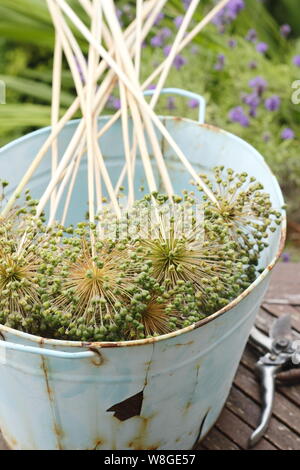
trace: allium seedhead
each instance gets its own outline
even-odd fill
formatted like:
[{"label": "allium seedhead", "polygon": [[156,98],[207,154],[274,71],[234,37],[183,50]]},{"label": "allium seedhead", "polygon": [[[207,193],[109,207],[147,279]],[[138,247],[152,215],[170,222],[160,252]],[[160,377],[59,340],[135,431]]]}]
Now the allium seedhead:
[{"label": "allium seedhead", "polygon": [[[81,224],[75,231],[75,236],[64,239],[65,250],[62,255],[59,270],[54,274],[55,278],[51,280],[50,289],[54,297],[52,312],[61,317],[63,323],[66,327],[65,334],[77,339],[82,338],[83,324],[87,327],[83,335],[86,340],[94,337],[95,331],[98,339],[103,340],[116,329],[115,315],[118,314],[120,300],[128,303],[130,288],[133,282],[133,273],[129,252],[125,250],[115,242],[104,241],[96,241],[95,245],[91,240],[87,224]],[[77,326],[75,330],[67,325],[69,316]],[[77,322],[81,323],[79,328]]]},{"label": "allium seedhead", "polygon": [[159,297],[155,296],[151,296],[149,301],[144,304],[144,307],[138,315],[139,322],[136,328],[131,328],[128,332],[128,338],[139,336],[140,337],[153,336],[157,335],[166,334],[172,331],[169,325],[170,320],[166,301]]},{"label": "allium seedhead", "polygon": [[[152,213],[151,232],[147,224],[143,224],[141,234],[137,244],[143,251],[145,258],[151,262],[152,270],[152,275],[160,285],[164,285],[166,289],[172,291],[180,282],[193,286],[196,292],[201,294],[202,311],[212,310],[224,305],[225,300],[233,297],[236,291],[236,279],[242,275],[243,264],[237,262],[234,243],[228,238],[227,228],[214,222],[212,217],[203,218],[203,207],[195,209],[195,200],[191,194],[185,193],[183,203],[177,202],[175,197],[171,203],[164,206],[156,205],[156,210]],[[211,289],[219,294],[212,300]],[[160,200],[162,196],[157,194],[156,199]]]},{"label": "allium seedhead", "polygon": [[53,241],[51,229],[47,231],[40,220],[31,215],[36,204],[29,196],[26,207],[21,210],[15,210],[6,220],[2,220],[0,226],[0,254],[1,258],[0,273],[0,303],[1,309],[0,322],[12,327],[22,329],[34,333],[36,326],[34,319],[39,310],[41,305],[40,292],[41,286],[47,282],[42,271],[49,272],[49,264],[45,257],[45,250],[50,252]]},{"label": "allium seedhead", "polygon": [[208,177],[204,174],[204,179],[211,187],[219,204],[217,205],[207,200],[204,195],[206,216],[220,218],[221,223],[227,227],[231,238],[240,248],[244,252],[250,254],[255,252],[256,254],[264,249],[266,245],[266,240],[271,230],[280,222],[281,216],[280,212],[273,209],[269,194],[263,191],[263,187],[254,177],[250,177],[246,172],[240,173],[236,173],[231,169],[224,169],[224,167],[216,167],[214,171],[214,181],[210,181]]},{"label": "allium seedhead", "polygon": [[171,290],[169,286],[163,284],[158,287],[153,287],[153,291],[145,296],[143,301],[140,305],[139,311],[135,315],[139,322],[136,332],[133,328],[127,332],[128,339],[135,337],[139,334],[139,337],[148,337],[166,334],[184,327],[189,326],[205,317],[205,315],[202,311],[202,301],[201,297],[190,282],[176,281],[178,282]]}]

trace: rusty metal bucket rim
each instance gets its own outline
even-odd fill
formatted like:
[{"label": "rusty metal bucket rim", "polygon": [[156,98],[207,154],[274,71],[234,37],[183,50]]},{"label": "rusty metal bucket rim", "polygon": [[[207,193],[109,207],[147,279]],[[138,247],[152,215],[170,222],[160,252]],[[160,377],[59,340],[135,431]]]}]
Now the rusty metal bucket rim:
[{"label": "rusty metal bucket rim", "polygon": [[[62,348],[70,347],[79,348],[91,348],[100,349],[105,348],[124,347],[141,346],[152,343],[165,340],[185,334],[215,320],[236,306],[254,290],[267,276],[273,268],[281,255],[284,248],[286,237],[286,218],[285,211],[283,211],[283,216],[280,228],[281,229],[279,246],[276,255],[270,263],[251,285],[236,298],[227,305],[213,314],[199,321],[194,324],[167,334],[138,340],[111,342],[86,342],[50,339],[29,334],[0,324],[0,337],[2,332],[10,333],[25,340],[29,340],[35,343],[52,346],[58,346]],[[238,141],[243,145],[255,150],[262,163],[275,180],[280,190],[279,186],[275,177],[260,153],[251,145],[237,136],[229,132],[214,126],[207,124],[202,124],[187,118],[168,116],[160,116],[163,119],[188,122],[198,126],[206,128],[215,132],[220,132],[225,134]],[[52,128],[48,126],[26,135],[18,140],[20,142],[33,136],[43,133]],[[67,122],[66,126],[70,126],[81,120],[78,119]],[[13,145],[15,141],[0,149],[3,150]],[[109,118],[109,116],[103,116],[102,119]],[[283,198],[280,191],[280,199]]]}]

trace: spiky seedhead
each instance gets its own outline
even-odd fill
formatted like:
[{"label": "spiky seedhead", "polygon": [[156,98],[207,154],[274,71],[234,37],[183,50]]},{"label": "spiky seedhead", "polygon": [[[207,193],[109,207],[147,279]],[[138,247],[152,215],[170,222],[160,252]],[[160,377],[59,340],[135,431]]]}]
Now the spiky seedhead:
[{"label": "spiky seedhead", "polygon": [[186,283],[179,280],[173,289],[167,288],[164,284],[160,285],[154,284],[152,290],[143,292],[144,295],[140,296],[140,303],[137,309],[135,305],[130,304],[130,311],[133,312],[135,320],[140,321],[136,329],[134,324],[126,333],[128,339],[135,338],[137,334],[142,332],[145,336],[150,337],[166,334],[184,327],[189,326],[205,317],[201,309],[202,304],[201,297],[195,290],[191,283]]},{"label": "spiky seedhead", "polygon": [[231,168],[226,169],[222,166],[214,168],[214,177],[210,180],[207,175],[204,175],[204,179],[217,198],[218,206],[204,196],[206,217],[219,219],[222,224],[227,226],[231,237],[239,246],[244,252],[252,253],[257,259],[258,253],[268,246],[267,241],[270,231],[275,231],[277,226],[281,221],[281,213],[273,208],[269,194],[263,191],[263,185],[256,181],[255,177],[249,176],[246,172],[236,173]]},{"label": "spiky seedhead", "polygon": [[159,297],[153,296],[141,314],[141,320],[144,327],[145,333],[146,336],[150,336],[166,334],[170,332],[171,330],[169,323],[170,322],[169,313],[167,309],[167,304],[165,300]]},{"label": "spiky seedhead", "polygon": [[107,338],[107,334],[113,335],[116,330],[116,320],[119,310],[120,301],[128,303],[133,282],[135,271],[132,265],[132,260],[130,250],[125,248],[125,244],[106,240],[107,241],[96,240],[96,231],[86,223],[80,223],[72,237],[63,238],[64,249],[61,256],[59,267],[49,279],[43,296],[53,297],[52,302],[44,303],[45,308],[44,313],[48,320],[52,318],[60,319],[61,325],[66,327],[64,334],[75,339],[82,338],[88,340],[96,334],[97,338],[102,340]]},{"label": "spiky seedhead", "polygon": [[[246,256],[239,260],[237,255],[235,242],[231,241],[226,229],[210,219],[203,218],[202,207],[196,206],[192,195],[185,194],[183,200],[175,198],[166,205],[156,204],[157,199],[166,201],[166,197],[156,196],[153,204],[153,197],[149,202],[149,206],[154,207],[151,213],[151,224],[141,224],[139,237],[136,243],[141,249],[146,259],[150,261],[153,269],[152,274],[159,284],[164,284],[169,289],[173,289],[179,281],[186,283],[192,283],[196,291],[201,293],[203,310],[212,310],[224,305],[227,299],[231,298],[241,290],[240,282],[243,272],[244,264],[248,261]],[[138,203],[136,209],[140,215],[141,211]]]},{"label": "spiky seedhead", "polygon": [[[65,311],[70,311],[75,318],[81,317],[85,318],[88,322],[94,319],[99,315],[101,322],[104,315],[114,316],[114,305],[117,300],[117,295],[121,295],[128,296],[126,286],[130,281],[128,253],[115,247],[108,246],[101,242],[96,243],[97,250],[95,255],[93,256],[90,242],[86,239],[81,239],[81,243],[80,250],[76,257],[77,249],[74,257],[67,257],[63,265],[67,274],[62,283],[62,288],[63,294],[56,299],[56,305],[64,305]],[[65,300],[70,299],[69,303]]]},{"label": "spiky seedhead", "polygon": [[40,297],[40,293],[41,285],[44,281],[40,271],[45,261],[44,256],[45,252],[49,253],[51,243],[52,231],[46,229],[42,221],[35,218],[32,214],[37,203],[28,197],[26,206],[21,211],[17,209],[12,212],[7,219],[1,221],[0,226],[0,254],[1,258],[0,271],[0,322],[12,327],[27,330],[34,332],[36,327],[34,317],[38,312],[41,304]]}]

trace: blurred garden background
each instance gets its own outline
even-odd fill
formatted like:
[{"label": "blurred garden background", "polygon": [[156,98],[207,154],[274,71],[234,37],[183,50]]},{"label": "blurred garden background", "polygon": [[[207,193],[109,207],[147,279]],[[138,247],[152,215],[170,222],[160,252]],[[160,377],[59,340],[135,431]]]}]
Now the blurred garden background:
[{"label": "blurred garden background", "polygon": [[[298,0],[231,0],[229,4],[221,13],[175,61],[167,85],[188,89],[204,95],[208,104],[206,121],[237,134],[257,148],[261,152],[279,180],[286,198],[289,218],[289,242],[283,257],[284,261],[299,258],[300,238],[300,73],[300,12]],[[0,80],[6,84],[6,104],[0,107],[0,146],[26,133],[50,123],[52,67],[54,40],[53,29],[45,0],[0,0]],[[154,65],[167,55],[175,33],[182,20],[182,16],[190,0],[168,0],[164,15],[158,16],[155,28],[144,44],[143,53],[144,66],[143,75],[148,76]],[[165,96],[160,100],[158,111],[162,114],[174,114],[193,118],[197,117],[197,102]],[[70,73],[65,66],[63,81],[62,105],[66,108],[72,103],[75,93]],[[136,1],[116,0],[120,22],[125,24],[131,20]],[[203,0],[193,22],[199,21],[214,4],[215,0]],[[111,96],[109,114],[119,106],[118,95]],[[74,8],[78,7],[78,0],[69,0]]]}]

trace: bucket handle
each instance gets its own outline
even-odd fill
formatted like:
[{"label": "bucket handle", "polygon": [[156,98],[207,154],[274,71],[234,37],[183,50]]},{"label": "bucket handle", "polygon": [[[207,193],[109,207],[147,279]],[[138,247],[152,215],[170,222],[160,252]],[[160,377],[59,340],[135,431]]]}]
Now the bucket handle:
[{"label": "bucket handle", "polygon": [[[172,94],[189,98],[197,100],[199,104],[199,110],[198,121],[200,124],[204,124],[205,120],[206,106],[206,102],[204,97],[198,94],[185,90],[177,88],[165,88],[161,90],[160,94]],[[148,90],[144,91],[144,95],[147,96],[152,96],[155,92],[155,88],[154,90],[150,89],[152,90]]]},{"label": "bucket handle", "polygon": [[[0,340],[0,352],[2,348],[5,350],[10,350],[33,354],[37,355],[41,355],[49,357],[59,358],[66,359],[78,359],[89,358],[94,357],[96,353],[92,351],[76,352],[72,353],[68,352],[51,350],[38,347],[29,346]],[[0,362],[4,362],[1,359]],[[0,354],[1,356],[1,351]]]}]

